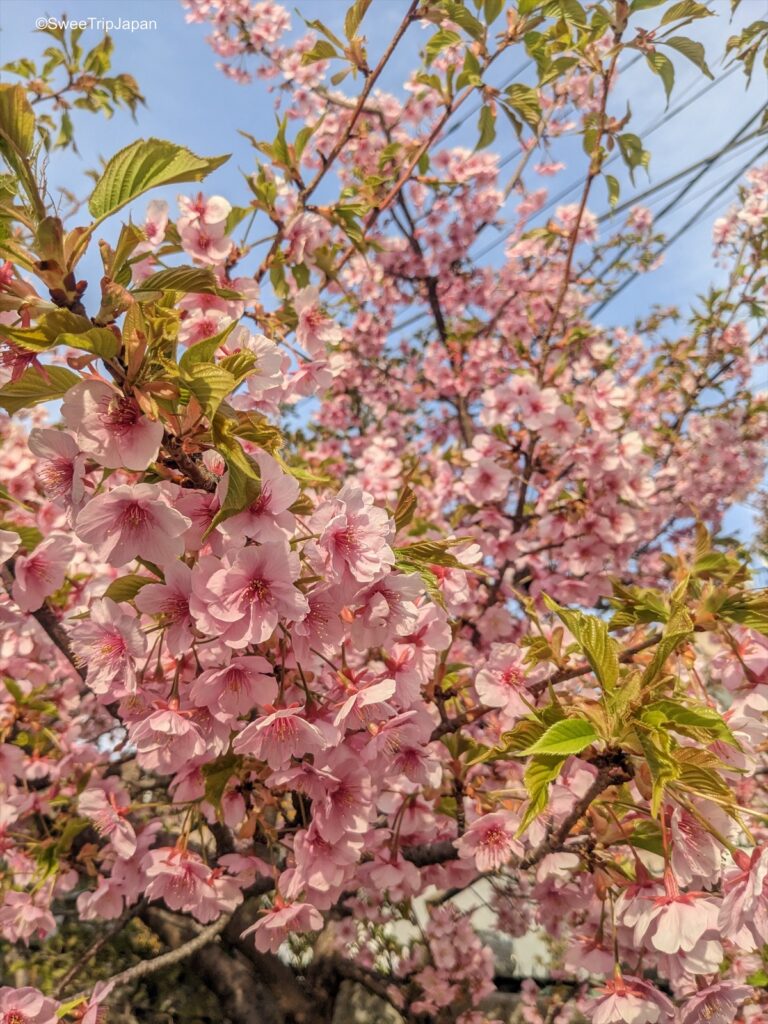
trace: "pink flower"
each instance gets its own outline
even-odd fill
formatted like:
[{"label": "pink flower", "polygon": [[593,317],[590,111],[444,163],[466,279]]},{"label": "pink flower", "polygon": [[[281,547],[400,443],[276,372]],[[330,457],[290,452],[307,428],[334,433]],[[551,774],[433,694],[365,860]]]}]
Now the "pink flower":
[{"label": "pink flower", "polygon": [[78,1024],[107,1024],[104,1015],[105,1011],[102,1009],[101,1005],[111,992],[115,983],[112,979],[104,982],[98,982],[94,987],[92,993],[87,1002],[79,1011],[83,1014]]},{"label": "pink flower", "polygon": [[201,733],[192,721],[190,712],[180,710],[175,700],[165,702],[157,701],[156,710],[129,728],[130,737],[138,752],[137,758],[140,765],[147,770],[168,774],[178,771],[189,761],[206,753],[207,745]]},{"label": "pink flower", "polygon": [[58,1017],[57,1012],[60,1004],[52,999],[46,997],[38,990],[28,986],[15,989],[5,986],[0,988],[0,1023],[5,1024],[58,1024]]},{"label": "pink flower", "polygon": [[296,903],[286,904],[282,903],[270,909],[256,922],[242,933],[241,938],[253,933],[256,948],[262,952],[276,952],[285,939],[291,934],[321,930],[323,926],[323,919],[320,913],[315,907],[305,903]]},{"label": "pink flower", "polygon": [[152,200],[148,204],[143,228],[148,241],[152,247],[158,246],[164,239],[168,223],[168,203],[163,200]]},{"label": "pink flower", "polygon": [[318,535],[317,542],[306,546],[317,571],[328,583],[346,582],[354,589],[359,589],[359,585],[372,582],[387,572],[394,563],[394,555],[389,543],[394,534],[394,526],[386,511],[374,506],[372,496],[363,491],[357,484],[349,482],[332,499],[319,507],[309,521],[310,530]]},{"label": "pink flower", "polygon": [[17,532],[0,529],[0,562],[7,562],[16,552],[21,544],[21,538]]},{"label": "pink flower", "polygon": [[461,858],[474,858],[478,871],[486,871],[497,870],[513,856],[520,857],[523,852],[522,844],[514,838],[518,823],[503,811],[482,815],[472,823],[464,834],[454,842]]},{"label": "pink flower", "polygon": [[24,942],[27,946],[32,937],[44,938],[56,931],[56,923],[46,901],[46,894],[41,891],[33,895],[23,891],[6,891],[0,910],[0,933],[10,942]]},{"label": "pink flower", "polygon": [[[339,709],[334,720],[334,725],[338,726],[351,724],[352,728],[363,728],[372,720],[387,718],[394,714],[394,709],[385,702],[395,693],[396,685],[394,679],[386,679],[355,689],[345,701]],[[353,722],[348,723],[351,717]]]},{"label": "pink flower", "polygon": [[248,547],[224,559],[221,567],[210,573],[204,565],[199,566],[193,578],[192,612],[200,629],[208,635],[219,637],[231,647],[238,649],[253,643],[263,643],[272,635],[280,618],[299,619],[309,610],[306,598],[293,584],[300,571],[298,554],[290,551],[286,541]]},{"label": "pink flower", "polygon": [[211,870],[197,855],[177,847],[162,847],[148,851],[142,862],[142,869],[149,880],[143,892],[148,900],[162,899],[171,910],[189,912],[194,915],[201,901],[212,896],[210,882]]},{"label": "pink flower", "polygon": [[736,1016],[740,1004],[750,997],[754,991],[751,986],[737,984],[731,981],[723,981],[698,991],[695,995],[684,1003],[681,1009],[680,1024],[699,1024],[704,1021],[708,1024],[732,1024]]},{"label": "pink flower", "polygon": [[31,554],[17,557],[14,566],[15,579],[12,589],[12,595],[18,606],[25,612],[34,611],[41,607],[47,597],[59,589],[63,584],[69,564],[74,555],[74,546],[66,534],[56,532],[49,535]]},{"label": "pink flower", "polygon": [[262,542],[269,541],[283,542],[294,530],[295,518],[288,510],[298,497],[300,488],[297,480],[281,470],[277,462],[266,453],[260,453],[255,458],[260,470],[261,486],[258,498],[245,510],[225,521],[221,531],[234,542],[239,543],[246,537]]},{"label": "pink flower", "polygon": [[398,634],[405,635],[415,626],[417,618],[417,608],[415,602],[424,587],[421,578],[416,574],[407,575],[391,573],[356,595],[355,603],[360,602],[351,625],[351,634],[354,645],[358,650],[390,644]]},{"label": "pink flower", "polygon": [[191,526],[191,520],[172,509],[162,499],[158,487],[150,484],[122,485],[93,498],[78,515],[75,528],[77,536],[83,541],[93,545],[101,558],[113,565],[121,566],[138,556],[161,565],[176,558],[184,551],[183,534]]},{"label": "pink flower", "polygon": [[294,304],[298,319],[296,330],[296,336],[299,343],[313,358],[325,353],[326,346],[340,342],[342,338],[342,332],[336,323],[322,311],[319,301],[319,289],[315,286],[307,286],[297,293]]},{"label": "pink flower", "polygon": [[8,788],[12,787],[16,778],[24,779],[24,765],[25,759],[24,754],[20,747],[10,743],[0,743],[0,784]]},{"label": "pink flower", "polygon": [[753,849],[751,856],[742,851],[736,851],[733,856],[737,867],[727,873],[723,881],[724,896],[720,907],[718,925],[721,932],[742,950],[760,949],[768,940],[768,845]]},{"label": "pink flower", "polygon": [[480,458],[465,473],[463,479],[463,485],[470,499],[477,504],[503,501],[507,496],[512,476],[511,471],[498,465],[490,458]]},{"label": "pink flower", "polygon": [[[696,883],[704,884],[710,880],[715,881],[720,877],[723,848],[698,818],[680,806],[674,806],[669,818],[672,849],[671,865],[675,876],[681,884],[686,886]],[[723,833],[727,834],[731,821],[723,810],[709,801],[697,801],[698,807],[707,820]]]},{"label": "pink flower", "polygon": [[248,353],[255,358],[256,362],[247,379],[248,392],[258,397],[263,392],[276,387],[280,384],[282,377],[283,357],[274,342],[261,334],[251,335],[246,327],[238,327],[231,333],[222,349],[225,354],[230,355],[241,351]]},{"label": "pink flower", "polygon": [[87,669],[88,686],[97,694],[106,694],[117,682],[122,693],[136,691],[135,660],[146,654],[147,644],[146,638],[139,628],[135,614],[131,609],[124,610],[108,597],[92,603],[90,610],[90,618],[79,622],[71,628],[69,633],[71,645],[78,659]]},{"label": "pink flower", "polygon": [[75,516],[82,506],[85,496],[85,465],[86,457],[80,450],[74,437],[65,431],[46,428],[33,428],[30,432],[27,443],[30,450],[40,461],[37,467],[37,474],[44,492],[51,501],[57,502],[67,509],[69,516]]},{"label": "pink flower", "polygon": [[118,806],[117,795],[113,790],[108,792],[99,787],[88,787],[78,797],[78,809],[80,813],[92,820],[99,834],[108,838],[120,858],[128,859],[135,853],[137,846],[136,834],[131,824],[124,818],[128,810],[127,806]]},{"label": "pink flower", "polygon": [[251,754],[261,760],[265,760],[272,769],[282,768],[288,763],[291,757],[302,757],[308,753],[317,754],[324,750],[328,744],[326,739],[318,727],[307,721],[301,714],[302,709],[295,706],[277,710],[247,725],[234,741],[234,751],[239,754]]},{"label": "pink flower", "polygon": [[526,679],[526,668],[523,662],[523,653],[515,644],[492,643],[491,654],[484,668],[479,671],[475,680],[475,687],[481,700],[485,706],[503,708],[511,705],[517,713],[525,713],[526,709],[518,695],[520,691],[525,689]]},{"label": "pink flower", "polygon": [[671,955],[693,951],[706,932],[716,929],[717,919],[717,907],[710,898],[677,892],[669,892],[654,899],[651,905],[641,913],[635,926],[634,941],[638,946],[643,945]]},{"label": "pink flower", "polygon": [[248,656],[233,659],[228,666],[206,670],[196,678],[190,690],[190,699],[198,706],[208,707],[212,714],[226,721],[239,715],[246,714],[258,705],[264,705],[273,702],[277,692],[277,683],[270,663],[264,657]]},{"label": "pink flower", "polygon": [[179,195],[177,201],[181,215],[178,220],[179,229],[191,224],[201,224],[211,227],[225,224],[232,208],[228,200],[220,196],[211,196],[206,198],[201,192],[193,199]]},{"label": "pink flower", "polygon": [[311,652],[316,652],[330,659],[339,648],[342,642],[344,630],[339,614],[341,604],[329,587],[317,587],[306,595],[309,608],[309,612],[292,626],[292,640],[294,653],[298,662],[310,661],[316,656]]},{"label": "pink flower", "polygon": [[209,225],[196,221],[182,225],[179,233],[182,246],[186,252],[200,263],[212,265],[220,265],[225,262],[232,248],[232,242],[224,233],[225,224]]},{"label": "pink flower", "polygon": [[191,569],[181,561],[168,562],[165,571],[165,583],[149,584],[143,587],[136,596],[135,603],[139,610],[147,614],[159,615],[165,631],[165,643],[170,654],[179,657],[188,650],[193,640],[192,621],[189,605],[191,593]]},{"label": "pink flower", "polygon": [[649,982],[632,976],[625,976],[608,981],[603,988],[604,994],[592,1003],[590,1020],[595,1024],[671,1024],[675,1019],[675,1010],[673,1004]]},{"label": "pink flower", "polygon": [[106,382],[89,380],[77,384],[65,394],[61,409],[63,419],[76,436],[78,446],[102,465],[111,468],[125,468],[138,471],[146,469],[157,457],[164,430],[161,422],[151,420],[141,412],[139,405],[133,398],[125,396]]}]

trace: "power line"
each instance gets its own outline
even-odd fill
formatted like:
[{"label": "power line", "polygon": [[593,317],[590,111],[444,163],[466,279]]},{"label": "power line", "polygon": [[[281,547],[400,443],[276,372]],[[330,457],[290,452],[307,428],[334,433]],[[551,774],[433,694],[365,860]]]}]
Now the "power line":
[{"label": "power line", "polygon": [[[720,150],[702,162],[701,168],[665,206],[653,218],[657,222],[670,213],[689,192],[697,182],[701,180],[717,162],[762,115],[763,111],[760,107],[737,131],[725,144]],[[631,244],[627,244],[617,254],[608,266],[601,269],[601,274],[605,275],[611,272],[631,248]],[[614,294],[617,294],[624,289],[632,278],[632,277],[626,279]],[[610,301],[610,297],[602,302],[595,312],[595,316]]]},{"label": "power line", "polygon": [[[693,96],[670,111],[646,128],[640,130],[641,137],[647,138],[660,128],[672,120],[713,88],[725,80],[737,68],[733,67],[719,78],[709,82]],[[549,199],[547,203],[538,213],[544,213],[579,188],[580,182],[574,182]],[[475,255],[475,258],[481,258],[508,239],[514,233],[514,228],[496,239]],[[609,166],[619,159],[619,155],[615,154],[605,162],[604,166]],[[633,205],[638,200],[630,200],[628,205]],[[681,173],[687,173],[691,168]]]},{"label": "power line", "polygon": [[[658,251],[658,255],[666,251],[700,220],[711,208],[712,203],[732,187],[753,163],[755,159],[758,159],[768,152],[768,143],[757,154],[753,154],[748,161],[717,190],[714,194],[710,195],[692,217],[664,242]],[[591,316],[598,316],[606,306],[638,277],[640,272],[636,270],[628,277],[605,299],[591,312]]]}]

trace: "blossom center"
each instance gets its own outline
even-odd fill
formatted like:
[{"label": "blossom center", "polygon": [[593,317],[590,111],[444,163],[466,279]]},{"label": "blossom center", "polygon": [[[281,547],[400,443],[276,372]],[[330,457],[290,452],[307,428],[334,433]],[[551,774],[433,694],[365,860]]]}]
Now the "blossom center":
[{"label": "blossom center", "polygon": [[141,416],[141,412],[136,402],[131,399],[120,397],[114,397],[105,402],[105,408],[100,417],[103,424],[114,433],[119,434],[126,433],[135,427]]},{"label": "blossom center", "polygon": [[268,582],[259,576],[249,581],[246,592],[247,598],[252,602],[265,602],[269,596],[270,590],[270,586]]},{"label": "blossom center", "polygon": [[137,502],[131,502],[124,507],[121,518],[123,524],[133,529],[144,527],[149,523],[150,515],[148,511]]}]

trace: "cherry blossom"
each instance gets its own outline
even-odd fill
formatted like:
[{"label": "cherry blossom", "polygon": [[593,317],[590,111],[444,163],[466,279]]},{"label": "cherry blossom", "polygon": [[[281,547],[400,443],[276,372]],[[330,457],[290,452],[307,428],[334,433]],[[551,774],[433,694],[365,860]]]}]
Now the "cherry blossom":
[{"label": "cherry blossom", "polygon": [[151,420],[143,414],[135,399],[124,396],[116,389],[104,382],[94,380],[77,384],[65,394],[62,406],[62,415],[67,426],[75,435],[78,448],[109,468],[123,467],[135,470],[145,470],[157,457],[163,434],[162,422]]},{"label": "cherry blossom", "polygon": [[183,552],[183,534],[191,525],[191,520],[169,507],[157,487],[151,484],[137,484],[119,486],[90,500],[77,517],[75,528],[77,535],[83,542],[93,544],[102,559],[120,567],[138,556],[163,565]]}]

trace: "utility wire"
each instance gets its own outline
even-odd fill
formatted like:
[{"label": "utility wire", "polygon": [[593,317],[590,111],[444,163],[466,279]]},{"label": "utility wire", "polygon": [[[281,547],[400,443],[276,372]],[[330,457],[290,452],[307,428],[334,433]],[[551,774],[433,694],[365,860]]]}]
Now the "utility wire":
[{"label": "utility wire", "polygon": [[[725,79],[736,70],[735,66],[719,78],[709,82],[694,95],[684,102],[678,105],[648,127],[640,131],[641,138],[648,138],[656,131],[668,123]],[[551,198],[539,213],[546,212],[580,187],[580,182],[576,181]],[[515,231],[512,229],[489,244],[475,255],[475,258],[481,258],[508,239]],[[604,167],[610,166],[619,158],[619,154],[615,154],[605,162]],[[618,211],[615,209],[604,214],[601,220]],[[634,205],[637,199],[628,200],[628,205]],[[694,168],[689,166],[680,177]],[[627,208],[627,203],[622,208]]]},{"label": "utility wire", "polygon": [[[635,195],[613,209],[606,211],[598,217],[598,222],[603,222],[635,205],[639,202],[666,190],[693,171],[706,165],[708,169],[718,160],[726,156],[726,151],[730,149],[731,156],[742,146],[756,139],[761,133],[759,128],[735,142],[729,147],[724,147],[719,150],[684,168],[640,193]],[[428,312],[422,311],[413,315],[400,323],[393,326],[392,332],[404,329],[428,317]],[[673,204],[656,214],[653,220],[658,221],[669,210],[673,209]],[[746,164],[748,168],[760,154],[752,154]],[[698,181],[702,176],[697,176]],[[484,251],[477,256],[483,255]]]},{"label": "utility wire", "polygon": [[[665,252],[674,244],[704,216],[708,213],[711,208],[712,203],[730,189],[753,163],[755,159],[758,159],[768,152],[768,143],[758,153],[754,155],[712,195],[708,197],[704,203],[674,234],[669,237],[659,249],[658,254]],[[640,272],[636,270],[628,277],[605,299],[591,312],[591,316],[598,316],[607,305],[622,292],[639,276]]]},{"label": "utility wire", "polygon": [[[717,152],[702,162],[699,170],[667,204],[653,217],[656,223],[670,213],[690,191],[709,171],[717,162],[762,115],[763,111],[760,107]],[[626,244],[616,255],[609,265],[601,270],[601,274],[605,275],[611,272],[631,248],[631,244]],[[622,285],[619,290],[623,290],[632,278],[628,278]],[[610,300],[606,299],[600,306],[597,312]]]}]

